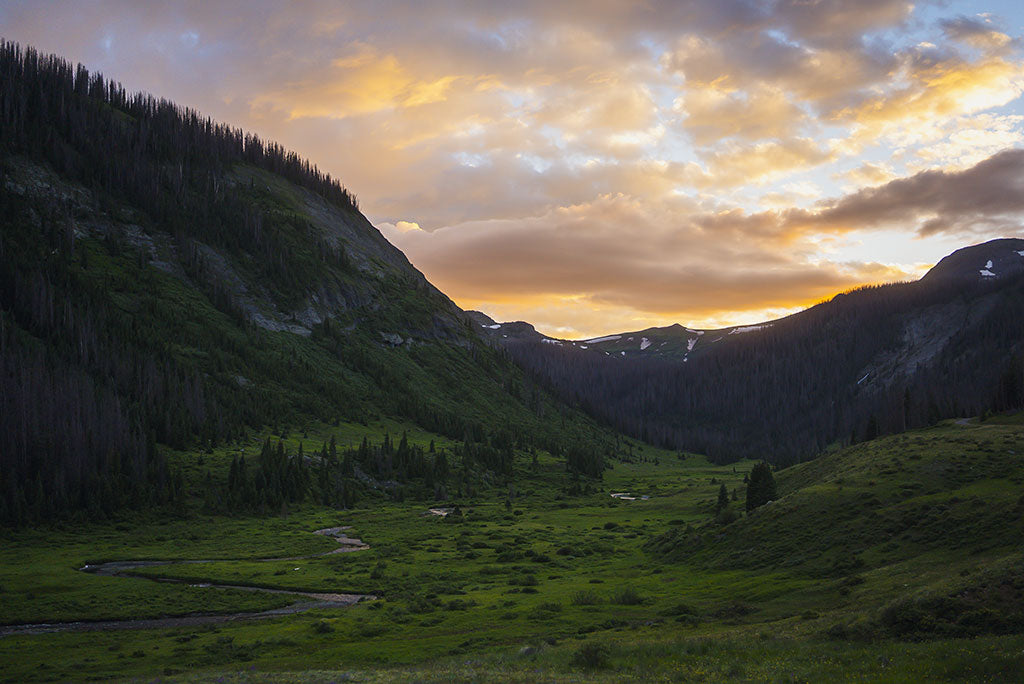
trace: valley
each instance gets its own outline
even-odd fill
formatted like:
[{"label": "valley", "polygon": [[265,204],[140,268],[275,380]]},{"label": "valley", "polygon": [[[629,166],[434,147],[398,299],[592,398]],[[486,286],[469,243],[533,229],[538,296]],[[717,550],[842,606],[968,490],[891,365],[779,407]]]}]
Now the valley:
[{"label": "valley", "polygon": [[1020,681],[1024,657],[1024,239],[991,240],[952,252],[919,280],[853,288],[785,318],[712,330],[677,324],[572,341],[541,335],[530,322],[502,322],[458,307],[361,213],[357,199],[336,179],[282,146],[30,48],[0,41],[0,621],[0,682],[124,681],[201,682]]},{"label": "valley", "polygon": [[[763,680],[859,676],[896,682],[984,677],[1008,681],[1022,666],[1020,597],[1024,587],[1020,485],[1024,480],[1024,418],[944,425],[869,442],[778,472],[779,500],[731,523],[716,522],[715,498],[721,485],[739,494],[729,505],[740,514],[747,461],[718,467],[698,455],[667,452],[634,442],[631,461],[617,461],[590,495],[569,495],[556,485],[560,464],[548,455],[516,457],[511,506],[500,489],[458,500],[461,516],[429,515],[430,500],[365,504],[343,512],[308,504],[272,517],[220,517],[193,511],[176,521],[155,518],[45,527],[4,533],[0,580],[3,622],[153,620],[179,615],[278,611],[260,620],[232,620],[132,630],[3,635],[0,642],[3,681],[39,681],[161,673],[161,681],[331,681],[346,676],[363,681],[471,681],[486,672],[497,681],[579,680],[677,681]],[[132,568],[130,577],[80,573],[79,568],[117,557],[160,561]],[[299,593],[368,593],[375,596],[344,607],[320,603],[292,615],[288,609],[309,600]],[[370,548],[337,554],[338,541],[309,531],[341,526]],[[217,471],[227,470],[232,454],[220,450],[204,458]],[[243,587],[266,587],[297,594],[256,594]],[[646,492],[648,500],[612,497],[623,491]],[[50,657],[56,648],[64,654],[59,666]],[[145,577],[173,578],[177,583],[153,582]],[[238,588],[209,589],[208,582]]]}]

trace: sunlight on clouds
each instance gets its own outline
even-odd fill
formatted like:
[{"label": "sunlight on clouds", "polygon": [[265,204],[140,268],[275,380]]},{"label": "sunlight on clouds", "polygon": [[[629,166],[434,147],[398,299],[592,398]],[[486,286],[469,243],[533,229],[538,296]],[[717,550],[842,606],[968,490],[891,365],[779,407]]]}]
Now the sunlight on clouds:
[{"label": "sunlight on clouds", "polygon": [[914,122],[928,123],[1004,105],[1019,97],[1024,90],[1024,65],[999,58],[990,58],[977,63],[966,63],[959,60],[943,61],[917,69],[913,64],[904,72],[909,86],[871,98],[855,107],[836,112],[835,119],[848,120],[855,124],[855,135],[862,139],[896,133],[906,144],[914,142],[914,126],[903,128],[906,124]]},{"label": "sunlight on clouds", "polygon": [[726,91],[711,85],[688,91],[674,102],[674,109],[684,116],[683,125],[699,146],[716,143],[725,138],[737,138],[748,141],[769,138],[787,137],[794,134],[805,117],[804,113],[788,99],[782,91],[763,87],[752,91]]},{"label": "sunlight on clouds", "polygon": [[957,14],[957,5],[886,0],[743,3],[655,0],[645,3],[472,3],[455,6],[401,2],[290,5],[256,0],[226,9],[209,5],[110,4],[97,0],[97,10],[72,20],[32,3],[14,4],[4,18],[9,35],[42,47],[67,46],[68,56],[159,93],[288,146],[344,181],[359,197],[362,209],[428,278],[461,304],[481,308],[499,319],[529,319],[546,331],[574,330],[585,336],[675,322],[711,326],[769,319],[858,284],[917,276],[926,265],[967,242],[1021,233],[1024,220],[1024,77],[1024,15]]},{"label": "sunlight on clouds", "polygon": [[983,114],[973,117],[962,117],[944,127],[947,133],[941,140],[922,147],[916,153],[916,159],[908,165],[911,170],[920,170],[926,168],[962,169],[972,166],[1001,150],[1021,144],[1024,140],[1024,116],[1019,115],[997,116]]},{"label": "sunlight on clouds", "polygon": [[395,225],[396,229],[401,232],[417,231],[421,230],[419,224],[412,222],[402,221],[398,221]]},{"label": "sunlight on clouds", "polygon": [[367,114],[384,110],[416,107],[445,100],[458,76],[448,75],[432,79],[416,79],[394,54],[381,54],[371,46],[361,46],[359,52],[333,61],[327,73],[316,78],[289,84],[281,91],[264,95],[253,99],[254,107],[267,106],[286,111],[290,119],[317,117],[342,118]]},{"label": "sunlight on clouds", "polygon": [[874,186],[890,181],[898,176],[888,164],[880,163],[864,162],[859,166],[836,176],[838,180],[845,181],[844,189],[851,190],[866,186]]},{"label": "sunlight on clouds", "polygon": [[705,157],[708,168],[708,174],[702,179],[694,179],[696,184],[704,183],[719,187],[735,186],[750,183],[761,184],[784,176],[796,169],[803,169],[822,164],[834,158],[833,153],[828,150],[820,148],[814,140],[803,138],[796,138],[780,142],[772,141],[743,146],[732,144],[722,150]]}]

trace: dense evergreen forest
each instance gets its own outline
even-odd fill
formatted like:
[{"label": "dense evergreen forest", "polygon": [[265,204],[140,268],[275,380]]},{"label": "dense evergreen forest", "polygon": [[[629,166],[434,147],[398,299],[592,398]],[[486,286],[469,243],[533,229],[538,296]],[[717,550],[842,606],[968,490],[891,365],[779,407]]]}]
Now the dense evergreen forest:
[{"label": "dense evergreen forest", "polygon": [[[1017,274],[1001,282],[979,281],[975,271],[972,279],[926,279],[917,282],[868,287],[849,292],[753,333],[736,335],[685,364],[677,360],[611,356],[524,338],[505,344],[513,358],[560,395],[625,432],[660,445],[704,453],[720,463],[750,457],[784,465],[812,458],[833,443],[845,444],[931,424],[942,419],[1024,407],[1024,377],[1021,366],[1024,335],[1024,278]],[[941,350],[895,369],[878,361],[896,353],[905,342],[908,326],[925,329],[918,336],[933,336],[942,341]]]},{"label": "dense evergreen forest", "polygon": [[[614,439],[583,417],[578,408],[631,435],[672,448],[704,452],[720,463],[748,456],[784,465],[813,457],[832,444],[853,442],[955,416],[975,415],[1024,406],[1023,360],[1024,280],[1019,274],[996,282],[932,279],[853,291],[754,333],[739,335],[686,364],[666,359],[617,358],[519,339],[498,350],[479,339],[474,323],[430,284],[359,213],[354,197],[336,180],[287,150],[168,102],[135,93],[61,59],[2,42],[0,59],[0,521],[35,522],[77,510],[99,515],[127,506],[178,505],[183,497],[181,477],[166,465],[166,449],[204,449],[311,423],[361,422],[389,415],[460,442],[450,461],[499,483],[508,476],[513,450],[543,449],[563,459],[571,477],[599,478],[609,457],[622,457]],[[440,456],[402,451],[395,464],[386,444],[347,457],[267,452],[255,463],[237,464],[226,495],[206,493],[234,508],[265,510],[307,496],[347,506],[368,487],[356,474],[398,481],[395,491],[443,495],[468,488],[470,479],[439,479]],[[878,362],[897,351],[912,326],[947,330],[934,352],[894,369]],[[348,227],[339,239],[316,222],[317,211]],[[313,301],[327,314],[304,316]]]},{"label": "dense evergreen forest", "polygon": [[[128,94],[120,85],[59,58],[4,42],[0,46],[0,512],[0,521],[38,521],[79,509],[99,514],[123,507],[173,503],[180,498],[181,479],[166,466],[165,448],[207,448],[240,440],[258,430],[393,416],[462,442],[473,454],[534,446],[559,454],[601,438],[587,420],[554,401],[501,354],[480,341],[458,308],[433,288],[358,212],[354,197],[330,176],[281,147],[146,94]],[[341,239],[316,224],[308,206],[346,225]],[[315,301],[328,313],[299,328],[292,317]],[[507,464],[490,455],[465,461],[500,473]],[[252,506],[252,496],[228,498]]]}]

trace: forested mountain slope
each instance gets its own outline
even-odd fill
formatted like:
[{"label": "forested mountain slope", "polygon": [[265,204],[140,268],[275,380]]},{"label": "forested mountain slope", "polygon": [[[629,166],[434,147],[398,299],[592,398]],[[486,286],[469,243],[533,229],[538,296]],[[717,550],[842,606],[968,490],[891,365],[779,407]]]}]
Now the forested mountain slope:
[{"label": "forested mountain slope", "polygon": [[951,417],[978,415],[988,410],[1004,410],[1024,406],[1024,239],[1003,239],[967,248],[948,256],[919,281],[864,288],[843,294],[795,315],[761,324],[711,331],[673,326],[573,342],[546,338],[524,323],[496,324],[474,313],[476,325],[528,370],[568,400],[626,432],[662,445],[706,453],[714,459],[764,458],[783,465],[813,457],[830,444],[854,442]]},{"label": "forested mountain slope", "polygon": [[439,434],[500,450],[531,444],[559,454],[566,444],[590,444],[596,433],[590,423],[553,402],[500,353],[485,344],[461,310],[435,288],[359,212],[354,197],[335,180],[283,148],[148,95],[126,93],[122,87],[59,58],[0,44],[0,499],[5,502],[0,517],[41,517],[72,508],[100,509],[174,499],[178,487],[156,445],[211,447],[260,428],[401,417]]}]

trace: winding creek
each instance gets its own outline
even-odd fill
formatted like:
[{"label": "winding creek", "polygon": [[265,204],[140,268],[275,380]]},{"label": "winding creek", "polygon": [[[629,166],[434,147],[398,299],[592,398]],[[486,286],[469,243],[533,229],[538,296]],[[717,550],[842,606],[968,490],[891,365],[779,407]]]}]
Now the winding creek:
[{"label": "winding creek", "polygon": [[[373,600],[375,596],[366,594],[305,592],[297,590],[241,585],[199,582],[139,573],[140,569],[168,565],[201,564],[228,562],[233,559],[210,559],[204,560],[119,561],[84,565],[80,571],[103,576],[141,578],[159,582],[186,584],[195,587],[215,589],[228,589],[273,594],[291,595],[308,599],[285,607],[265,611],[211,614],[196,614],[174,617],[96,621],[61,622],[0,625],[0,636],[70,631],[92,631],[189,627],[206,624],[270,618],[304,612],[312,609],[349,606],[364,600]],[[363,541],[347,535],[350,525],[317,530],[312,533],[332,538],[339,544],[338,548],[323,553],[301,556],[255,559],[259,562],[303,560],[341,553],[361,551],[370,548]]]}]

